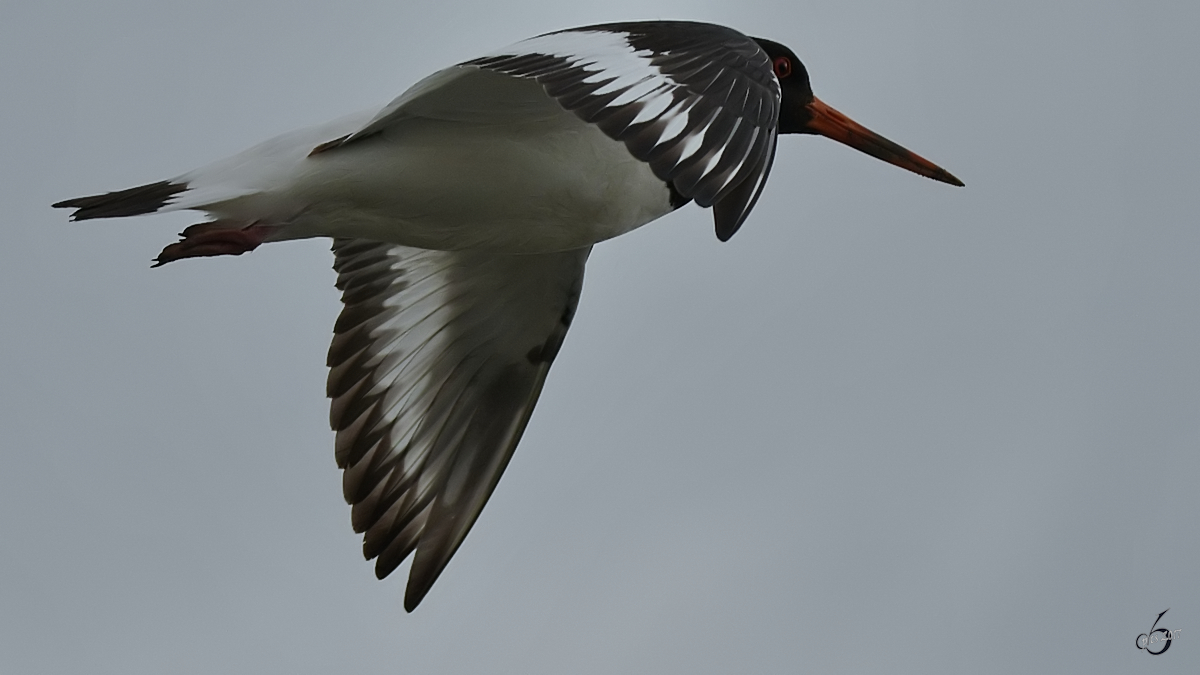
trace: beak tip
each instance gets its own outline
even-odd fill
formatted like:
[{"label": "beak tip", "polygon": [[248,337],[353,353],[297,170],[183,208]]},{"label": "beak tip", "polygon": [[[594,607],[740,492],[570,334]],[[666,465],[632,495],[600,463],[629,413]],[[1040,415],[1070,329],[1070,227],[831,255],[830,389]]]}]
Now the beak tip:
[{"label": "beak tip", "polygon": [[956,187],[965,187],[965,184],[959,179],[943,169],[933,178]]}]

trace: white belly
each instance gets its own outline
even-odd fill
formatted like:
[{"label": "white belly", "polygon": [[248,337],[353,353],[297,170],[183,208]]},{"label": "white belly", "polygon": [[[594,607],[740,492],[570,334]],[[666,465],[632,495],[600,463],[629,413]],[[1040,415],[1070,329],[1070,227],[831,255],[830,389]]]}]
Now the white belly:
[{"label": "white belly", "polygon": [[329,164],[298,188],[309,197],[309,210],[295,223],[301,232],[306,226],[323,230],[314,234],[370,238],[425,248],[445,250],[475,248],[522,252],[545,252],[579,248],[622,234],[670,212],[668,187],[643,163],[632,158],[621,143],[608,139],[601,131],[565,112],[554,120],[522,125],[484,126],[426,119],[406,125],[402,135],[361,142],[365,147],[341,159],[335,151],[323,160]]},{"label": "white belly", "polygon": [[273,240],[323,236],[364,238],[438,250],[484,249],[512,253],[547,252],[581,248],[629,231],[672,211],[668,188],[644,163],[633,159],[621,144],[561,108],[534,83],[491,74],[472,76],[469,98],[447,86],[438,92],[440,109],[404,118],[381,133],[314,156],[299,155],[272,181],[272,187],[205,208],[221,216],[269,222],[281,226]]}]

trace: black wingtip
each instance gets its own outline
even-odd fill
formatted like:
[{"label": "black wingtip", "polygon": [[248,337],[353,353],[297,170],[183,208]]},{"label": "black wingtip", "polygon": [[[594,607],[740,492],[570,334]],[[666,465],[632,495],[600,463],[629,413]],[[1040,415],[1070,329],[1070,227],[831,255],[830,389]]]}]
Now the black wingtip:
[{"label": "black wingtip", "polygon": [[74,208],[78,210],[69,217],[73,221],[77,221],[98,218],[109,218],[141,215],[156,212],[168,204],[174,196],[188,189],[188,184],[168,181],[161,181],[119,191],[64,200],[53,204],[51,208]]},{"label": "black wingtip", "polygon": [[720,242],[728,242],[741,227],[750,209],[742,209],[740,204],[730,204],[735,200],[724,200],[714,204],[713,209],[715,233]]},{"label": "black wingtip", "polygon": [[423,570],[415,566],[417,562],[414,556],[414,568],[410,572],[405,591],[404,602],[405,611],[410,613],[416,609],[431,589],[448,560],[444,560],[441,565],[433,570]]},{"label": "black wingtip", "polygon": [[403,606],[407,614],[408,613],[412,613],[417,607],[423,598],[425,593],[421,593],[419,596],[411,592],[411,588],[405,595]]}]

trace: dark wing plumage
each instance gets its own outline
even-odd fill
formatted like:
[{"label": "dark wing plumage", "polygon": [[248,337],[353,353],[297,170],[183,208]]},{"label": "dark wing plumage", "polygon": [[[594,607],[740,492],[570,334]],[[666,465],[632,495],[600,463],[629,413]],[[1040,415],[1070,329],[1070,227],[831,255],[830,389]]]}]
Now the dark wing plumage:
[{"label": "dark wing plumage", "polygon": [[759,196],[772,162],[776,142],[781,92],[768,55],[753,39],[727,27],[690,22],[647,22],[598,25],[546,34],[464,64],[538,81],[562,106],[603,130],[609,137],[623,142],[635,157],[648,163],[658,177],[671,183],[679,193],[705,207],[713,206],[718,236],[725,241],[739,228]]},{"label": "dark wing plumage", "polygon": [[479,253],[430,251],[362,240],[335,240],[337,286],[343,293],[344,308],[337,322],[328,360],[332,426],[336,432],[336,460],[344,470],[344,494],[352,508],[352,527],[364,535],[365,558],[376,558],[376,576],[385,577],[415,551],[405,598],[406,610],[415,608],[454,554],[492,493],[521,436],[574,313],[589,249],[542,255],[500,256]]}]

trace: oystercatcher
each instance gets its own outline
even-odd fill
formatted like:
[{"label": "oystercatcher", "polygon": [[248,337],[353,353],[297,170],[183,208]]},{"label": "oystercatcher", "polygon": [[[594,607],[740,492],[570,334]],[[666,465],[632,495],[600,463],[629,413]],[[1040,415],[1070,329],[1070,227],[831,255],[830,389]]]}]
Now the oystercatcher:
[{"label": "oystercatcher", "polygon": [[183,258],[245,253],[264,242],[331,236],[343,304],[328,357],[331,423],[354,530],[364,534],[364,553],[383,579],[414,552],[404,603],[409,612],[419,604],[467,534],[499,480],[524,430],[579,300],[584,267],[592,245],[654,220],[690,202],[712,208],[717,238],[727,241],[746,220],[766,182],[780,133],[820,134],[929,178],[961,187],[962,183],[940,167],[862,127],[813,96],[806,68],[788,47],[719,25],[657,21],[598,25],[548,33],[432,74],[381,109],[275,138],[228,159],[172,179],[53,205],[74,210],[73,220],[120,217],[184,209],[205,211],[211,220],[189,227],[156,259],[156,266]]}]

